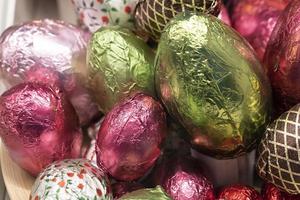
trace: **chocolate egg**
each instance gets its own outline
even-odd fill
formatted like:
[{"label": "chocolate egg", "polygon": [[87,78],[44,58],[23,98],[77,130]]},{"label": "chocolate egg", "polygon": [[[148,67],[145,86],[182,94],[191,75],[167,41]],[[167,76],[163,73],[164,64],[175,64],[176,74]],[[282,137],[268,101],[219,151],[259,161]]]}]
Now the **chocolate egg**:
[{"label": "chocolate egg", "polygon": [[119,200],[148,200],[152,199],[159,200],[173,200],[169,197],[168,197],[164,190],[159,186],[155,187],[157,188],[153,188],[143,189],[137,190],[130,193],[128,193],[122,196]]},{"label": "chocolate egg", "polygon": [[37,178],[33,186],[31,191],[30,200],[35,200],[39,199],[43,200],[66,199],[98,200],[113,200],[110,183],[107,176],[101,168],[96,167],[90,162],[86,160],[82,159],[69,159],[55,162],[46,168]]},{"label": "chocolate egg", "polygon": [[148,33],[153,39],[158,40],[166,25],[172,19],[178,14],[182,12],[189,11],[201,13],[208,13],[213,14],[216,16],[220,13],[221,1],[219,0],[141,0],[136,7],[135,13],[135,17],[136,23],[138,28]]},{"label": "chocolate egg", "polygon": [[80,152],[82,137],[79,127],[79,122],[73,107],[68,101],[63,91],[56,87],[52,87],[39,83],[24,83],[16,86],[5,92],[0,99],[0,135],[13,160],[30,173],[35,176],[42,171],[44,167],[56,160],[61,160],[67,158],[75,158],[79,156]]},{"label": "chocolate egg", "polygon": [[57,21],[45,19],[33,21],[10,27],[3,32],[0,38],[0,76],[2,81],[6,83],[8,88],[24,81],[35,81],[49,84],[58,83],[63,86],[67,94],[79,117],[80,123],[83,125],[88,124],[90,120],[96,116],[99,112],[96,105],[92,100],[84,86],[84,79],[81,73],[86,67],[85,62],[86,50],[87,42],[91,35],[83,31],[79,28],[61,21]]},{"label": "chocolate egg", "polygon": [[191,143],[198,151],[217,158],[231,158],[239,156],[254,149],[270,118],[270,111],[272,106],[269,83],[265,74],[250,45],[231,28],[223,23],[215,17],[210,15],[185,14],[179,15],[166,26],[159,43],[156,59],[156,83],[157,91],[169,114],[182,124],[189,134]]},{"label": "chocolate egg", "polygon": [[289,2],[286,0],[239,0],[234,6],[232,16],[233,27],[244,37],[248,40],[256,52],[258,56],[262,62],[264,55],[269,39],[278,19],[278,18]]},{"label": "chocolate egg", "polygon": [[259,157],[257,163],[258,174],[266,181],[273,183],[277,187],[286,192],[293,194],[300,194],[300,175],[300,164],[299,166],[300,158],[300,150],[298,142],[299,137],[298,128],[300,124],[299,118],[300,112],[300,103],[292,108],[288,111],[284,113],[268,127],[262,140],[259,146],[258,151]]},{"label": "chocolate egg", "polygon": [[155,163],[161,152],[160,146],[166,134],[166,115],[160,103],[149,96],[139,93],[132,97],[123,101],[114,107],[106,116],[101,126],[97,137],[96,146],[97,161],[99,166],[103,166],[107,170],[110,175],[116,179],[126,181],[131,181],[142,177]]},{"label": "chocolate egg", "polygon": [[88,71],[89,79],[89,87],[99,106],[100,110],[106,113],[111,110],[115,104],[137,92],[143,92],[155,96],[154,81],[154,54],[148,45],[135,35],[128,29],[116,26],[112,27],[102,28],[95,32],[89,44],[87,60],[89,69]]},{"label": "chocolate egg", "polygon": [[300,195],[291,195],[287,193],[280,191],[277,187],[270,183],[267,183],[263,185],[262,192],[262,196],[264,200],[298,200],[300,199]]},{"label": "chocolate egg", "polygon": [[231,186],[225,187],[219,194],[218,199],[221,200],[262,200],[262,198],[258,192],[253,188],[249,186],[239,185],[233,185]]},{"label": "chocolate egg", "polygon": [[113,1],[107,0],[72,0],[75,6],[76,12],[78,16],[80,22],[85,26],[92,32],[94,32],[101,27],[111,25],[118,25],[128,27],[133,27],[133,13],[138,0],[111,0]]},{"label": "chocolate egg", "polygon": [[155,183],[162,186],[168,195],[174,200],[214,200],[215,198],[212,183],[205,177],[203,173],[202,166],[197,161],[192,158],[187,156],[183,156],[173,155],[172,156],[166,155],[161,163],[156,167],[155,172]]},{"label": "chocolate egg", "polygon": [[300,1],[291,1],[278,20],[268,44],[264,59],[264,64],[268,72],[269,77],[273,88],[273,94],[276,107],[276,110],[279,115],[289,109],[293,106],[300,102],[300,57],[297,52],[300,50],[300,46],[296,44],[300,41],[300,34],[298,28],[300,25]]}]

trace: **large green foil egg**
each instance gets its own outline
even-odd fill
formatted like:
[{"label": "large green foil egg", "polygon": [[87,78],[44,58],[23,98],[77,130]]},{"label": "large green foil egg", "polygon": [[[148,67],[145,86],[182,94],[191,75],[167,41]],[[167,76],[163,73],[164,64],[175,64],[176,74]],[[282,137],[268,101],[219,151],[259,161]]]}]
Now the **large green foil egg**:
[{"label": "large green foil egg", "polygon": [[256,145],[270,119],[271,99],[269,82],[254,52],[248,43],[232,29],[214,17],[206,14],[200,15],[185,13],[178,16],[168,24],[163,33],[159,44],[156,59],[156,84],[158,93],[169,113],[186,128],[189,134],[191,143],[195,149],[202,153],[221,159],[233,158],[252,150]]},{"label": "large green foil egg", "polygon": [[87,57],[88,67],[87,73],[88,79],[88,86],[91,92],[99,106],[100,110],[106,114],[114,105],[125,98],[130,96],[138,92],[142,92],[153,96],[155,95],[154,72],[154,54],[144,41],[136,36],[128,29],[115,26],[102,28],[94,33],[88,47]]}]

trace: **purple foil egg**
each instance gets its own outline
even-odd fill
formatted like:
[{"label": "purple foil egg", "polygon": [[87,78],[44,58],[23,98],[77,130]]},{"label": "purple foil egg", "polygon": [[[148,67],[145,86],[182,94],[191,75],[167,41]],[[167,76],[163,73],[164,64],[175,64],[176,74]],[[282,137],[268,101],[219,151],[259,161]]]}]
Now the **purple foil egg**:
[{"label": "purple foil egg", "polygon": [[282,14],[278,20],[268,44],[265,55],[264,60],[264,65],[268,72],[268,74],[273,90],[273,94],[275,105],[276,110],[278,115],[288,110],[295,105],[300,102],[300,56],[298,52],[300,51],[300,46],[298,45],[300,41],[300,34],[299,30],[300,22],[300,1],[292,1],[287,7]]},{"label": "purple foil egg", "polygon": [[204,171],[202,169],[202,165],[196,160],[190,157],[176,154],[177,155],[165,156],[161,163],[155,168],[154,177],[154,181],[156,185],[161,185],[165,190],[168,195],[174,200],[215,200],[213,185],[204,175]]},{"label": "purple foil egg", "polygon": [[66,98],[64,92],[57,87],[51,87],[47,85],[39,83],[22,83],[5,92],[0,99],[0,135],[13,160],[31,174],[35,176],[42,171],[44,167],[57,160],[61,160],[67,158],[75,158],[79,157],[82,140],[82,137],[79,126],[78,118],[73,107]]},{"label": "purple foil egg", "polygon": [[22,82],[31,81],[36,81],[49,84],[58,83],[63,86],[67,94],[79,117],[80,123],[84,125],[88,124],[91,119],[96,116],[99,111],[95,103],[93,102],[84,85],[86,65],[85,63],[86,47],[90,34],[72,25],[59,21],[47,20],[39,20],[28,22],[23,24],[10,27],[4,31],[0,38],[0,78],[10,87]]},{"label": "purple foil egg", "polygon": [[138,93],[132,97],[116,105],[106,116],[101,126],[97,138],[96,145],[97,163],[106,169],[111,176],[118,180],[131,181],[142,177],[154,164],[161,152],[160,146],[166,134],[167,129],[166,124],[166,115],[160,103],[151,97],[144,94]]},{"label": "purple foil egg", "polygon": [[232,22],[233,26],[241,35],[247,39],[257,53],[258,57],[262,62],[264,55],[269,39],[277,21],[279,16],[287,5],[289,1],[287,0],[240,0],[235,2],[233,9],[232,16]]}]

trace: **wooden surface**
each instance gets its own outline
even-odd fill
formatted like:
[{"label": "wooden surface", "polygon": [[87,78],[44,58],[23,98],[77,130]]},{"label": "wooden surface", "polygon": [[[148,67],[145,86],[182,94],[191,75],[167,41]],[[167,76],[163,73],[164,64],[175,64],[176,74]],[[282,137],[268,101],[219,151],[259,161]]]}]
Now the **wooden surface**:
[{"label": "wooden surface", "polygon": [[31,176],[17,165],[17,164],[12,161],[7,152],[3,144],[0,144],[0,156],[1,168],[7,192],[11,200],[25,200],[29,199],[30,191],[32,186],[34,182],[34,178]]}]

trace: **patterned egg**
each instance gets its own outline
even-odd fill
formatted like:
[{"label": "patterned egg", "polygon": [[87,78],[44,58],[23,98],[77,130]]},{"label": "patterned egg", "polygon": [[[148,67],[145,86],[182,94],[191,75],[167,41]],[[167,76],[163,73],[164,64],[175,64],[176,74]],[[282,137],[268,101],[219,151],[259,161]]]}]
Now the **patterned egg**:
[{"label": "patterned egg", "polygon": [[53,163],[49,166],[39,175],[34,184],[31,191],[30,200],[44,200],[69,199],[92,200],[113,200],[110,183],[107,176],[101,168],[97,168],[89,161],[82,159],[70,159]]},{"label": "patterned egg", "polygon": [[267,181],[272,183],[280,189],[291,194],[300,194],[300,164],[299,166],[300,158],[299,135],[300,117],[299,119],[300,111],[300,104],[298,104],[292,108],[288,111],[284,113],[268,127],[258,149],[259,156],[257,164],[258,173],[260,177]]},{"label": "patterned egg", "polygon": [[80,22],[85,26],[92,32],[94,32],[98,29],[103,26],[112,25],[119,25],[129,27],[133,27],[133,12],[138,1],[139,0],[72,0],[72,2],[75,6],[76,13],[78,16]]},{"label": "patterned egg", "polygon": [[138,4],[136,8],[135,15],[136,24],[138,28],[148,33],[154,40],[159,40],[161,34],[163,30],[167,23],[179,13],[186,11],[199,12],[203,12],[213,14],[217,16],[220,12],[221,2],[220,0],[141,0]]}]

